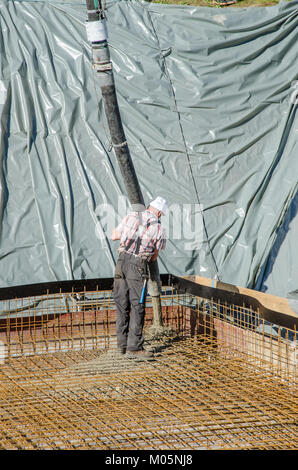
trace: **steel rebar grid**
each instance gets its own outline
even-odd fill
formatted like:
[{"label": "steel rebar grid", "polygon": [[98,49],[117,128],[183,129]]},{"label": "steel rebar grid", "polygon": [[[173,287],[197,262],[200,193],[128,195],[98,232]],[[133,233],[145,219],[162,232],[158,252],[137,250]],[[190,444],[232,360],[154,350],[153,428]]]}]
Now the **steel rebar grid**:
[{"label": "steel rebar grid", "polygon": [[[13,330],[8,334],[6,324],[6,335],[15,345],[19,341],[18,357],[12,357],[0,367],[0,447],[16,449],[98,448],[105,449],[297,449],[298,436],[296,428],[297,413],[296,368],[297,361],[296,332],[265,324],[255,311],[187,296],[178,296],[173,293],[163,297],[164,315],[175,328],[173,335],[159,340],[147,338],[148,345],[157,351],[154,361],[143,363],[117,357],[111,346],[113,342],[113,307],[110,294],[93,294],[88,293],[89,300],[71,301],[67,314],[61,301],[53,316],[53,306],[48,298],[45,304],[48,317],[44,315],[42,320],[35,316],[35,329],[31,328],[30,334],[24,335],[29,319],[21,316],[17,321],[21,334],[17,332],[11,314],[10,321]],[[36,348],[28,357],[24,343],[30,337]],[[57,349],[51,353],[49,337]],[[58,347],[67,344],[69,351],[62,352],[65,348]],[[96,308],[98,318],[90,313]],[[34,314],[30,320],[32,328]]]}]

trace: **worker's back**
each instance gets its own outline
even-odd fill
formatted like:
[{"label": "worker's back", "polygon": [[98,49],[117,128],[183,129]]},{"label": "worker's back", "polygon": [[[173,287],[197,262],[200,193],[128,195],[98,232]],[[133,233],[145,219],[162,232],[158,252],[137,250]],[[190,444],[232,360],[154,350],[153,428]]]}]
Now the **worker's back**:
[{"label": "worker's back", "polygon": [[155,214],[149,210],[146,210],[140,213],[138,212],[130,212],[121,222],[117,228],[117,231],[120,236],[120,241],[119,252],[125,251],[131,254],[134,254],[149,261],[154,254],[155,250],[160,250],[164,248],[165,242],[165,232],[159,220]]}]

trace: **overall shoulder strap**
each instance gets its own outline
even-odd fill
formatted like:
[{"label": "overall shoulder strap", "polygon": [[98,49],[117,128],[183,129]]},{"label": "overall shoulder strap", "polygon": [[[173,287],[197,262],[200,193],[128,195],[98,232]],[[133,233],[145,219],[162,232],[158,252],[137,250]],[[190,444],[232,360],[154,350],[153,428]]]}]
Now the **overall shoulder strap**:
[{"label": "overall shoulder strap", "polygon": [[141,242],[141,238],[140,227],[142,227],[142,213],[140,212],[138,213],[139,219],[139,223],[137,228],[137,232],[138,236],[136,240],[135,254],[138,255],[140,250]]},{"label": "overall shoulder strap", "polygon": [[[135,240],[135,236],[136,234],[138,235],[136,239],[136,246],[138,250],[138,252],[135,254],[138,254],[140,246],[141,242],[139,231],[140,226],[142,226],[142,212],[138,212],[138,217],[139,219],[138,224],[133,236],[125,247],[126,250],[128,251],[130,247],[131,247]],[[138,244],[138,240],[139,242],[139,247]]]}]

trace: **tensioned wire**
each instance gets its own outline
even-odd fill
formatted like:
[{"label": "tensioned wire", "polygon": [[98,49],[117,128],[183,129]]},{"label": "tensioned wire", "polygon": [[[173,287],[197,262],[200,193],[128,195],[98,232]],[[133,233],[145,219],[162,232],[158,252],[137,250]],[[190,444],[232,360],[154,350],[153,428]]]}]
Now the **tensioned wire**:
[{"label": "tensioned wire", "polygon": [[[186,157],[190,172],[191,178],[195,192],[197,202],[201,208],[201,204],[199,194],[196,182],[194,175],[192,166],[184,134],[177,102],[175,93],[173,85],[168,69],[165,57],[163,57],[166,74],[168,80],[170,85],[175,107],[176,113],[178,117],[178,121],[181,134]],[[215,268],[215,273],[213,277],[215,279],[220,280],[219,271],[212,248],[210,242],[204,215],[202,211],[202,216],[203,226],[211,258]],[[147,14],[155,36],[157,41],[160,52],[161,52],[160,42],[149,11],[149,4],[147,5],[137,0],[141,7],[145,10]],[[106,8],[106,3],[104,0],[101,4],[103,12]],[[94,0],[95,8],[99,8],[98,0]],[[106,131],[104,128],[107,138],[109,138]],[[94,83],[95,92],[97,93],[96,88]],[[98,110],[99,108],[99,100],[98,102]],[[111,47],[110,43],[108,47]],[[100,115],[100,109],[99,111],[99,117]],[[108,139],[110,141],[112,139]]]},{"label": "tensioned wire", "polygon": [[[176,97],[173,84],[170,76],[167,64],[166,57],[163,56],[162,51],[157,33],[149,10],[150,4],[146,5],[145,6],[145,2],[141,2],[137,0],[139,4],[146,12],[156,38],[160,52],[160,57],[163,57],[164,64],[166,75],[170,85],[174,103],[176,113],[178,117],[178,121],[183,143],[192,181],[196,196],[197,202],[201,208],[201,204],[199,194],[196,182],[194,175],[189,153],[188,150],[181,121],[180,111],[179,111]],[[220,282],[219,271],[211,246],[207,230],[205,219],[203,212],[202,213],[203,226],[208,246],[215,269],[214,279],[219,280]]]}]

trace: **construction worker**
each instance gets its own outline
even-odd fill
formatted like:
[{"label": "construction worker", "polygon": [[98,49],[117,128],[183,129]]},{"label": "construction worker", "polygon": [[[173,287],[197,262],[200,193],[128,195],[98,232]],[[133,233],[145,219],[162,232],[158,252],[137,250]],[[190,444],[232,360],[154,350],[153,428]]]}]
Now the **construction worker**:
[{"label": "construction worker", "polygon": [[149,275],[149,263],[156,260],[160,250],[164,249],[166,241],[165,231],[160,222],[160,218],[165,212],[167,208],[167,203],[165,199],[159,196],[151,202],[148,208],[142,212],[130,212],[112,232],[112,241],[120,240],[119,255],[115,271],[113,293],[117,311],[116,326],[118,352],[130,358],[137,358],[148,359],[154,355],[143,348],[144,339],[143,334],[145,311],[145,305],[141,301],[142,292]]}]

